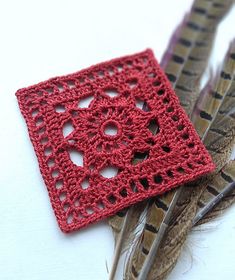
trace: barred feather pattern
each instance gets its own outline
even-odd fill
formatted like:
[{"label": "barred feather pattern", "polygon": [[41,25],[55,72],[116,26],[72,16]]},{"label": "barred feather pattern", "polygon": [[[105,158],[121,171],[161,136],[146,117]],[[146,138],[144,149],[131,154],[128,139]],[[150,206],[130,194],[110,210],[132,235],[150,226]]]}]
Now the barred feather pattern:
[{"label": "barred feather pattern", "polygon": [[[182,24],[176,32],[173,41],[170,42],[172,45],[167,53],[163,59],[162,65],[173,87],[175,87],[180,75],[184,65],[190,53],[192,47],[191,42],[195,42],[199,32],[205,29],[203,24],[207,20],[205,15],[212,5],[211,1],[201,0],[195,0],[190,12],[185,18]],[[205,14],[195,12],[197,9],[205,11]]]},{"label": "barred feather pattern", "polygon": [[137,243],[130,260],[131,266],[129,266],[127,274],[131,275],[136,278],[137,278],[140,270],[151,248],[153,241],[154,241],[159,230],[160,225],[170,204],[170,201],[172,201],[174,195],[174,191],[170,191],[156,199],[152,199],[148,206],[145,224],[143,232],[141,236],[137,241]]},{"label": "barred feather pattern", "polygon": [[185,195],[183,200],[182,197],[175,210],[175,219],[170,225],[165,234],[160,246],[158,253],[151,269],[146,279],[150,280],[155,279],[159,280],[165,278],[171,271],[175,265],[181,252],[182,247],[190,230],[192,225],[192,221],[196,211],[197,207],[197,200],[201,194],[201,190],[203,187],[202,183],[198,185],[194,184],[190,185],[184,187],[184,191]]},{"label": "barred feather pattern", "polygon": [[[198,202],[198,207],[196,216],[194,219],[198,217],[198,219],[196,219],[195,224],[200,224],[205,223],[205,222],[210,220],[211,214],[209,213],[214,213],[215,209],[212,210],[214,211],[209,211],[205,216],[205,217],[201,219],[200,212],[201,214],[205,208],[208,207],[209,203],[212,203],[217,198],[225,191],[226,191],[226,188],[230,190],[231,183],[235,182],[235,160],[231,160],[214,176],[210,184],[208,184],[206,188],[202,194]],[[218,203],[216,212],[218,211],[222,211],[221,206],[220,208]],[[232,196],[233,192],[228,194],[229,195],[225,198]],[[196,221],[199,219],[199,222]],[[235,191],[235,187],[234,190],[232,191]]]},{"label": "barred feather pattern", "polygon": [[[218,115],[212,126],[211,130],[208,134],[209,136],[208,141],[214,139],[218,140],[211,146],[207,144],[212,155],[218,163],[218,169],[224,165],[227,157],[231,154],[231,150],[232,150],[234,146],[235,132],[235,80],[233,80],[231,87],[229,91],[224,100],[223,104],[219,110]],[[198,224],[204,223],[214,218],[224,211],[228,207],[235,201],[235,190],[233,190],[220,201],[213,210],[206,214],[205,218],[202,219]],[[207,194],[211,192],[218,195],[218,186],[215,190],[209,187],[209,191],[204,193],[207,198]],[[235,173],[235,166],[233,161],[231,161],[226,169],[234,169]],[[203,196],[199,202],[199,207],[205,204],[205,197]],[[221,147],[226,151],[224,153],[218,152]],[[224,173],[222,173],[223,179],[228,178],[225,176],[223,176]],[[227,187],[225,186],[219,191],[222,191]],[[229,176],[233,178],[232,174]],[[231,183],[230,181],[226,184]],[[229,172],[232,173],[232,170]]]},{"label": "barred feather pattern", "polygon": [[183,68],[181,72],[175,88],[177,94],[180,100],[182,105],[190,117],[191,116],[192,110],[197,99],[200,91],[200,80],[202,75],[206,69],[209,57],[214,41],[217,27],[220,21],[227,12],[230,5],[226,5],[222,7],[218,7],[215,3],[211,2],[211,4],[207,10],[201,7],[197,4],[193,6],[193,13],[202,15],[205,17],[204,22],[202,29],[198,31],[198,34],[195,41],[193,41],[189,38],[185,41],[180,40],[180,42],[189,47],[193,46],[184,64]]},{"label": "barred feather pattern", "polygon": [[[229,155],[231,154],[234,146],[235,130],[235,108],[233,108],[229,111],[227,111],[226,105],[235,105],[235,91],[227,94],[223,103],[211,128],[207,135],[207,137],[204,142],[212,157],[215,162],[217,162],[217,171],[221,169],[225,164]],[[228,113],[224,113],[225,110]]]},{"label": "barred feather pattern", "polygon": [[194,122],[196,119],[195,127],[200,137],[203,138],[208,128],[214,117],[218,111],[223,100],[225,95],[231,86],[232,82],[234,78],[235,70],[235,61],[234,57],[235,51],[235,42],[233,42],[230,47],[229,54],[224,64],[216,85],[212,93],[212,98],[208,98],[207,95],[204,101],[202,101],[203,106],[194,113],[192,119]]}]

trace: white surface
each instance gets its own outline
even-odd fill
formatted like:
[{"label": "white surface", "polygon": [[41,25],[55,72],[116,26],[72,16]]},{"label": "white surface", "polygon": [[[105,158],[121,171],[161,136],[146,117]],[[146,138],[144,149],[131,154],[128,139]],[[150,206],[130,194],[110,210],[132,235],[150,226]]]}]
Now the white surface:
[{"label": "white surface", "polygon": [[[105,0],[93,1],[43,0],[39,1],[25,0],[6,1],[0,0],[0,105],[0,139],[1,143],[0,156],[0,182],[1,186],[0,207],[1,213],[0,236],[0,280],[94,280],[108,279],[106,264],[110,267],[112,258],[113,248],[112,234],[107,225],[103,222],[71,235],[65,235],[59,231],[48,197],[46,189],[40,175],[33,149],[28,137],[25,123],[19,111],[14,93],[17,89],[40,81],[56,75],[71,73],[80,69],[105,60],[143,50],[149,46],[153,49],[157,58],[161,58],[172,32],[190,6],[191,1],[184,0],[178,1],[165,0],[161,1],[131,1],[123,0],[115,1]],[[235,224],[234,220],[235,206],[225,214],[218,226],[204,232],[195,232],[189,240],[190,248],[184,252],[179,263],[169,279],[173,280],[194,279],[234,279],[235,272],[234,263],[235,248],[234,243]],[[235,11],[233,10],[220,29],[213,58],[214,65],[221,61],[229,41],[234,34],[234,21]]]}]

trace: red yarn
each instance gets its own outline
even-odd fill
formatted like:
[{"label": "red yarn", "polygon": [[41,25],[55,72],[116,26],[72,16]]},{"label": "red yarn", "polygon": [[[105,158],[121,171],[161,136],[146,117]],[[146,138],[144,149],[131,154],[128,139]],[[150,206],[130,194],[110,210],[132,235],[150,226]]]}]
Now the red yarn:
[{"label": "red yarn", "polygon": [[[149,197],[157,195],[196,178],[201,175],[213,170],[214,166],[208,153],[200,140],[188,118],[182,108],[166,77],[163,73],[150,50],[99,64],[71,75],[54,78],[30,87],[22,89],[16,93],[21,111],[27,123],[30,137],[37,155],[41,172],[48,189],[52,205],[60,227],[65,232],[69,232],[114,214],[123,208]],[[113,178],[106,178],[105,172],[108,166],[119,172]],[[115,128],[114,135],[108,135],[106,130],[109,125]],[[76,151],[80,157],[80,162],[76,162],[74,158]],[[85,101],[90,101],[89,107],[83,106]],[[140,105],[145,102],[144,110]],[[66,134],[68,127],[71,131]]]}]

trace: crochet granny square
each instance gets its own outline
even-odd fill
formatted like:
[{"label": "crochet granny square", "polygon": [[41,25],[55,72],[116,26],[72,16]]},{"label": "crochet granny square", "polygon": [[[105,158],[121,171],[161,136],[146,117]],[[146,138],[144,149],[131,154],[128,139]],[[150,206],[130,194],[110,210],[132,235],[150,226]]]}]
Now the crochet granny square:
[{"label": "crochet granny square", "polygon": [[99,64],[71,75],[57,77],[30,87],[19,90],[16,93],[21,111],[26,121],[31,139],[37,156],[41,172],[48,190],[52,205],[60,227],[62,231],[69,232],[114,214],[120,210],[146,198],[158,195],[213,170],[214,166],[210,157],[181,106],[169,82],[155,59],[150,49],[140,53]]}]

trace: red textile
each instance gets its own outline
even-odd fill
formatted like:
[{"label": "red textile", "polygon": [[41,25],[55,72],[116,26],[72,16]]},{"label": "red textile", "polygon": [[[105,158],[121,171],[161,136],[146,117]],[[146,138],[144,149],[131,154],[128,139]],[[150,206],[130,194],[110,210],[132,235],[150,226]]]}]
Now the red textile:
[{"label": "red textile", "polygon": [[[157,195],[196,178],[201,175],[213,170],[214,166],[208,153],[199,138],[179,102],[167,79],[155,59],[150,49],[140,53],[96,65],[71,75],[54,78],[30,87],[19,90],[16,93],[21,111],[27,123],[31,140],[38,158],[40,169],[49,193],[52,205],[60,227],[62,231],[69,232],[80,228],[111,215],[122,209],[146,198]],[[112,178],[107,178],[107,167],[117,172]],[[107,135],[107,127],[112,127],[113,135]],[[145,102],[144,110],[140,105]],[[80,161],[76,162],[75,155]]]}]

